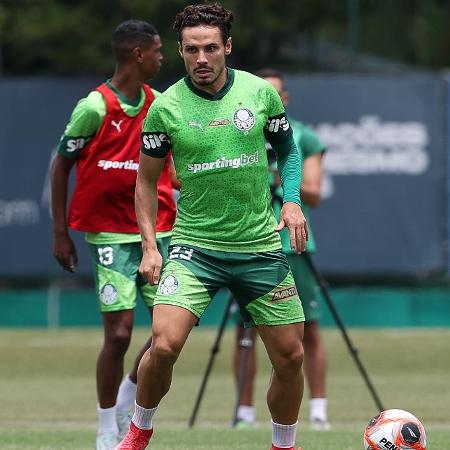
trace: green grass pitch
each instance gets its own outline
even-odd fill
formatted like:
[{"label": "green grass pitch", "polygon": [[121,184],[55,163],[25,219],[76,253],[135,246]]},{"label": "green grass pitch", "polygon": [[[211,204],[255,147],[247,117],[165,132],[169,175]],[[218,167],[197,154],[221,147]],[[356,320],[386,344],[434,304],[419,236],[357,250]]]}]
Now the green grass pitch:
[{"label": "green grass pitch", "polygon": [[[96,428],[95,361],[102,339],[102,331],[98,329],[27,330],[0,329],[0,449],[6,450],[86,450],[94,448]],[[256,386],[257,428],[249,430],[231,430],[230,425],[234,409],[235,393],[231,371],[233,331],[229,329],[224,336],[194,428],[190,430],[187,425],[216,333],[216,329],[200,328],[194,330],[176,366],[172,388],[162,403],[155,419],[155,434],[150,447],[154,450],[268,450],[270,446],[269,418],[265,403],[265,392],[268,382],[269,370],[262,344],[258,343],[259,370]],[[352,330],[350,334],[386,408],[402,408],[416,414],[424,423],[428,436],[428,450],[450,450],[450,422],[449,417],[450,395],[450,329],[380,330]],[[305,450],[363,450],[362,435],[365,424],[376,412],[376,407],[338,331],[334,329],[323,330],[329,361],[328,382],[329,414],[332,430],[322,433],[309,431],[307,421],[307,392],[304,397],[297,442]],[[146,338],[148,330],[136,329],[127,360],[127,368],[140,343]]]}]

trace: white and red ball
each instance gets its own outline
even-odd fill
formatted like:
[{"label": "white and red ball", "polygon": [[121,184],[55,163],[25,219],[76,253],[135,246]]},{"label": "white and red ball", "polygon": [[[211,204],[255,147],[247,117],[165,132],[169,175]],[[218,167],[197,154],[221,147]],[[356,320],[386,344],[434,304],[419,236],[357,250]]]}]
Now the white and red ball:
[{"label": "white and red ball", "polygon": [[398,409],[391,409],[382,412],[369,421],[364,433],[364,450],[426,450],[426,435],[425,430],[421,422],[412,414],[406,411]]}]

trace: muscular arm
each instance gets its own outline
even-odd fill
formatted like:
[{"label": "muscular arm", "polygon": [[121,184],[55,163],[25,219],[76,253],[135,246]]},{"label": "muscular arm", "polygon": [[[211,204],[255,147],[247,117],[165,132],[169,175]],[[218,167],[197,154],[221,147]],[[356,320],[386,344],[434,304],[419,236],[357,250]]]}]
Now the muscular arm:
[{"label": "muscular arm", "polygon": [[323,151],[310,156],[303,160],[302,178],[301,187],[301,199],[307,206],[315,207],[319,205],[321,198],[322,165]]},{"label": "muscular arm", "polygon": [[141,153],[136,185],[135,205],[137,218],[142,238],[143,257],[141,262],[140,269],[141,274],[152,284],[158,283],[162,262],[162,258],[157,249],[156,236],[156,223],[158,196],[157,195],[157,182],[164,165],[164,158],[154,158]]},{"label": "muscular arm", "polygon": [[74,272],[78,262],[77,254],[75,246],[69,234],[67,223],[67,205],[68,183],[70,172],[75,163],[75,159],[66,158],[57,153],[52,165],[51,176],[51,203],[53,219],[53,254],[61,266],[66,270],[70,272]]}]

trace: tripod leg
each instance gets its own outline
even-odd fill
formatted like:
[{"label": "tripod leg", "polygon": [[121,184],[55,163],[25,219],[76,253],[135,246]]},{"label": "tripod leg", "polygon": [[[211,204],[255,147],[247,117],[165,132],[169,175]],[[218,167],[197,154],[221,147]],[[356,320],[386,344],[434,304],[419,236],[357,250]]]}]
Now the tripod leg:
[{"label": "tripod leg", "polygon": [[252,333],[252,328],[245,328],[243,337],[240,341],[239,344],[242,349],[240,365],[238,383],[238,392],[237,399],[232,424],[233,428],[237,424],[238,420],[238,410],[241,403],[242,396],[244,388],[246,375],[248,364],[248,360],[250,351],[254,345],[254,341]]},{"label": "tripod leg", "polygon": [[370,379],[368,374],[359,357],[357,348],[353,344],[347,332],[343,322],[332,300],[328,290],[326,282],[316,268],[311,256],[306,251],[304,254],[305,259],[317,282],[333,317],[340,330],[345,342],[368,388],[379,411],[383,411],[385,409]]},{"label": "tripod leg", "polygon": [[210,357],[203,378],[196,400],[194,406],[189,422],[189,427],[192,428],[195,422],[196,418],[200,405],[214,361],[216,355],[220,349],[220,342],[222,338],[228,319],[231,307],[233,303],[233,298],[230,293],[229,300],[224,313],[216,338],[212,347]]}]

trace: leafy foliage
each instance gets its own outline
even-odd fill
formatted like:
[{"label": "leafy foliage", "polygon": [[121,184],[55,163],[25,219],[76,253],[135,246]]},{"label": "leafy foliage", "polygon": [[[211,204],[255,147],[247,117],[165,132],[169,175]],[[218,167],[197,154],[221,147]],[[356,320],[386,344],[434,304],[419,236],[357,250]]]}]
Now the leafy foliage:
[{"label": "leafy foliage", "polygon": [[[330,42],[345,50],[350,45],[357,45],[356,51],[401,62],[410,65],[436,69],[450,65],[450,2],[442,0],[352,0],[337,2],[322,0],[283,1],[277,0],[223,0],[222,4],[236,14],[233,29],[234,47],[230,63],[237,67],[250,70],[269,64],[295,70],[301,68],[316,69],[331,68],[315,57],[320,46]],[[162,76],[177,77],[183,72],[182,63],[177,52],[176,36],[171,29],[175,14],[192,0],[2,0],[0,7],[0,54],[3,74],[50,74],[59,75],[92,74],[107,75],[111,73],[113,61],[109,44],[112,31],[118,23],[129,18],[140,18],[154,23],[160,31],[163,40],[165,61]],[[286,52],[286,48],[294,50],[300,46],[308,47],[306,53]],[[352,31],[357,41],[353,44],[350,39]],[[352,6],[356,19],[350,20]]]}]

